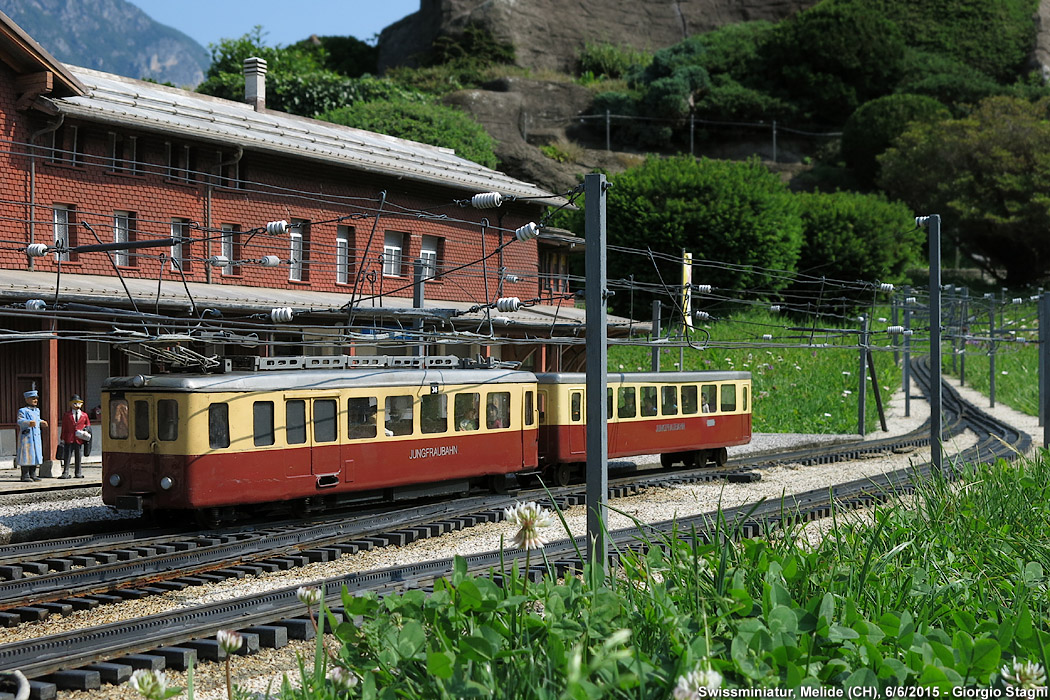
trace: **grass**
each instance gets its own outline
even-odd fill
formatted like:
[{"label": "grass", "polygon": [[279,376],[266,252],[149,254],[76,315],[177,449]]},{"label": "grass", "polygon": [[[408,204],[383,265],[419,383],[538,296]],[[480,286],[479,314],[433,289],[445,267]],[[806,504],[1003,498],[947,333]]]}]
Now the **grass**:
[{"label": "grass", "polygon": [[[710,333],[712,347],[706,349],[686,348],[681,354],[676,347],[661,350],[661,370],[677,370],[676,363],[683,362],[683,370],[749,371],[753,375],[753,431],[760,432],[856,433],[858,426],[858,380],[860,369],[859,349],[842,347],[846,343],[857,344],[857,326],[842,326],[832,333],[813,333],[812,347],[713,347],[715,343],[723,344],[741,341],[764,344],[808,345],[811,341],[810,333],[784,330],[791,322],[764,312],[755,312],[744,317],[710,324],[693,334],[697,343],[702,342],[705,333]],[[620,346],[609,347],[609,371],[647,371],[651,368],[650,347]],[[901,369],[895,364],[892,352],[876,351],[874,355],[877,377],[884,406],[901,384]],[[873,432],[880,426],[869,373],[865,420],[866,432]],[[886,347],[886,336],[873,336],[872,344]],[[772,337],[763,341],[763,334]]]}]

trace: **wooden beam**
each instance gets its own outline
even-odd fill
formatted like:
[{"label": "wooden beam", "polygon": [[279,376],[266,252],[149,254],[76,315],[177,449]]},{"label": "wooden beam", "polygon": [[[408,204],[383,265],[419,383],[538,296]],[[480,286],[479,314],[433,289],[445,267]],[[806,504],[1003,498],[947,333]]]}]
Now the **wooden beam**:
[{"label": "wooden beam", "polygon": [[38,97],[52,92],[54,85],[54,74],[50,71],[42,71],[20,76],[15,81],[16,92],[21,94],[16,103],[16,109],[21,111],[29,108]]}]

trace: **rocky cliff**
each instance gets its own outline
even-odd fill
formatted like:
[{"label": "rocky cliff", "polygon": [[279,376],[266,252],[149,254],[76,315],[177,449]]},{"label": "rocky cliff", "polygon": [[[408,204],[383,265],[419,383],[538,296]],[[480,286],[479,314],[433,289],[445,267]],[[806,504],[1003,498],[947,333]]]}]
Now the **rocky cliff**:
[{"label": "rocky cliff", "polygon": [[693,34],[705,32],[726,24],[762,19],[776,21],[814,4],[817,0],[442,0],[421,0],[419,11],[384,29],[379,38],[380,69],[394,65],[411,64],[415,56],[425,53],[436,36],[456,33],[472,22],[488,30],[497,38],[514,46],[518,64],[532,69],[566,71],[573,68],[579,50],[588,42],[609,42],[651,51],[672,45]]}]

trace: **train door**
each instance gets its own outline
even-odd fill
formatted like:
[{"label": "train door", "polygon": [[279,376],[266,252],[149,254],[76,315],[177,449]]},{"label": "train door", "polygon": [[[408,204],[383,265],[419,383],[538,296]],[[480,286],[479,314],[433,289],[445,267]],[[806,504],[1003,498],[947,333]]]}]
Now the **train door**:
[{"label": "train door", "polygon": [[[142,394],[128,394],[126,410],[122,407],[115,409],[120,413],[126,412],[127,427],[128,451],[140,455],[149,455],[151,466],[151,472],[158,467],[158,443],[155,428],[155,400],[152,395]],[[153,485],[135,484],[133,488],[145,489]],[[115,407],[111,405],[111,412]]]},{"label": "train door", "polygon": [[584,455],[586,443],[584,393],[582,389],[574,389],[569,391],[569,453],[573,455]]},{"label": "train door", "polygon": [[311,471],[317,479],[317,485],[322,488],[337,485],[344,465],[349,458],[349,447],[339,440],[338,395],[313,398],[310,402],[310,413]]}]

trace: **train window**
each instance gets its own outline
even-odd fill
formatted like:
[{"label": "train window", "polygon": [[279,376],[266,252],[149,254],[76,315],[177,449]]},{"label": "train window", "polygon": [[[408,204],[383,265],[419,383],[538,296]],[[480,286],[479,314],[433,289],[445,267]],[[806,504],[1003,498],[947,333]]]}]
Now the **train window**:
[{"label": "train window", "polygon": [[607,419],[612,419],[614,414],[614,397],[613,390],[611,387],[607,389]]},{"label": "train window", "polygon": [[701,396],[702,412],[707,413],[712,412],[717,405],[716,396],[716,385],[703,385],[701,388]]},{"label": "train window", "polygon": [[374,396],[364,398],[351,398],[347,400],[348,420],[348,438],[352,439],[375,438],[377,433],[376,426],[377,400]]},{"label": "train window", "polygon": [[455,396],[454,409],[454,418],[457,431],[468,431],[477,430],[479,426],[478,416],[478,412],[480,404],[480,393],[460,393]]},{"label": "train window", "polygon": [[539,422],[546,425],[547,391],[539,391],[538,394]]},{"label": "train window", "polygon": [[148,440],[150,437],[150,407],[148,401],[140,400],[134,401],[134,432],[136,440]]},{"label": "train window", "polygon": [[286,440],[288,444],[303,444],[307,442],[306,418],[306,400],[297,399],[286,401]]},{"label": "train window", "polygon": [[385,427],[388,435],[397,436],[413,434],[413,397],[409,395],[388,396],[385,403]]},{"label": "train window", "polygon": [[491,392],[487,394],[486,407],[486,427],[490,429],[509,428],[510,418],[510,392]]},{"label": "train window", "polygon": [[640,389],[641,397],[641,405],[642,403],[641,414],[644,417],[657,416],[657,388],[654,386],[645,386]]},{"label": "train window", "polygon": [[530,391],[525,392],[524,407],[524,421],[525,425],[533,425],[534,421],[534,413],[535,409],[534,404],[534,393]]},{"label": "train window", "polygon": [[319,399],[313,401],[313,414],[314,442],[332,442],[337,440],[337,401],[333,399]]},{"label": "train window", "polygon": [[748,394],[748,387],[746,386],[741,387],[742,395],[741,410],[745,411],[749,411]]},{"label": "train window", "polygon": [[633,387],[620,387],[618,394],[618,405],[617,414],[619,418],[631,418],[635,417],[637,412],[636,403],[636,389]]},{"label": "train window", "polygon": [[671,416],[678,414],[678,388],[674,386],[665,386],[661,388],[661,411],[662,415]]},{"label": "train window", "polygon": [[227,403],[213,403],[209,405],[209,448],[224,448],[229,447],[230,443],[229,430],[229,408]]},{"label": "train window", "polygon": [[158,439],[162,441],[175,441],[178,437],[178,422],[179,418],[178,403],[176,400],[168,399],[162,399],[157,402],[158,430]]},{"label": "train window", "polygon": [[731,384],[723,384],[721,387],[721,397],[720,410],[725,412],[728,411],[735,411],[737,403],[736,398],[736,387]]},{"label": "train window", "polygon": [[258,401],[253,403],[253,423],[254,445],[259,446],[266,446],[275,444],[275,430],[274,426],[275,410],[274,403],[270,401]]},{"label": "train window", "polygon": [[113,439],[127,439],[129,435],[128,424],[129,407],[127,401],[123,399],[111,399],[109,406],[110,414],[109,437]]},{"label": "train window", "polygon": [[443,433],[448,432],[447,394],[429,394],[421,397],[420,406],[420,415],[421,433]]},{"label": "train window", "polygon": [[582,420],[583,408],[583,392],[575,391],[570,393],[570,420],[573,422],[579,422]]},{"label": "train window", "polygon": [[698,393],[697,386],[693,385],[687,385],[682,387],[681,391],[682,411],[683,415],[690,415],[698,413],[698,401],[697,403]]}]

